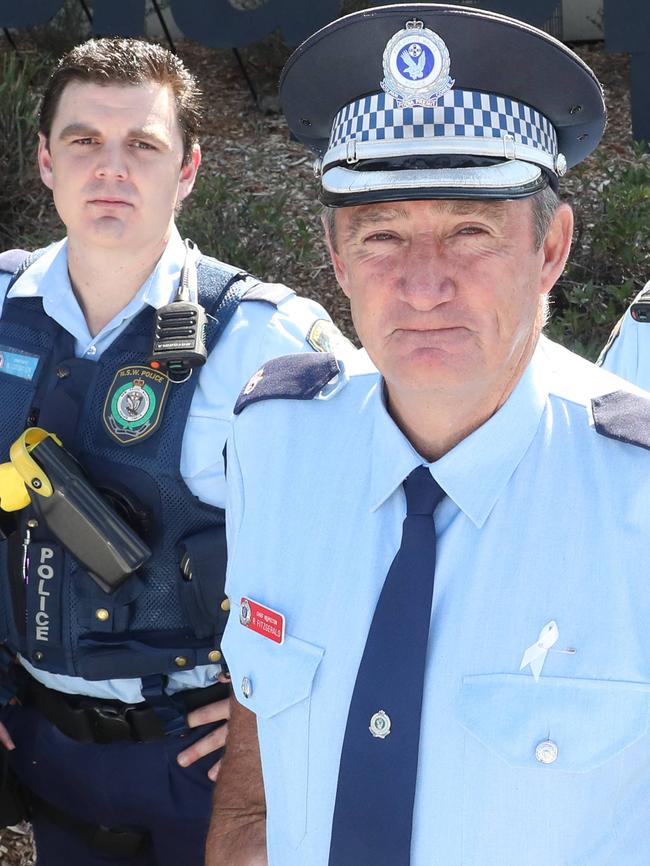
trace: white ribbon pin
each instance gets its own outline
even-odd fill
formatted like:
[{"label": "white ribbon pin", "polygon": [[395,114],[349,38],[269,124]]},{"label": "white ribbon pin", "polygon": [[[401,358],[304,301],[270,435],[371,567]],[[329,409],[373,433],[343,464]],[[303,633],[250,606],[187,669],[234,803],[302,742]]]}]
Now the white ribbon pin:
[{"label": "white ribbon pin", "polygon": [[555,621],[551,621],[543,627],[536,642],[526,650],[521,661],[520,670],[530,666],[535,682],[539,680],[546,658],[548,652],[555,644],[559,638],[559,632],[558,627]]}]

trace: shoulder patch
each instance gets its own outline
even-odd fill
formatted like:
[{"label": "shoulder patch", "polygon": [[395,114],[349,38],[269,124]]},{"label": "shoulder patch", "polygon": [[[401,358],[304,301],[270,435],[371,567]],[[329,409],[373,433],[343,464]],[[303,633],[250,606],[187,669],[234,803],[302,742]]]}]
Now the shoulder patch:
[{"label": "shoulder patch", "polygon": [[352,343],[346,338],[335,324],[327,319],[318,319],[313,323],[307,336],[307,340],[309,344],[315,351],[324,353],[346,354],[356,349]]},{"label": "shoulder patch", "polygon": [[11,249],[4,252],[0,253],[0,271],[12,274],[16,272],[30,255],[28,251],[20,249]]},{"label": "shoulder patch", "polygon": [[234,414],[238,415],[246,406],[262,400],[277,399],[311,400],[340,372],[335,356],[329,352],[320,354],[289,354],[272,359],[262,366],[249,380],[240,394],[234,408]]},{"label": "shoulder patch", "polygon": [[592,399],[592,411],[596,430],[599,434],[615,440],[645,448],[650,450],[650,398],[630,392],[620,390]]}]

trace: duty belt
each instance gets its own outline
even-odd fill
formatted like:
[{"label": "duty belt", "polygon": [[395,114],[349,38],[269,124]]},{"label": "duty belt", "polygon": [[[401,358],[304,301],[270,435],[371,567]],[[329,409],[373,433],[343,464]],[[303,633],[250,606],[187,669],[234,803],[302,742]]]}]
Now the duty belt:
[{"label": "duty belt", "polygon": [[32,814],[45,816],[54,823],[81,838],[94,851],[112,858],[126,859],[146,854],[151,847],[151,838],[148,830],[135,827],[122,827],[110,828],[94,824],[73,816],[54,805],[36,796],[30,792],[30,804]]},{"label": "duty belt", "polygon": [[[21,702],[38,710],[65,735],[81,743],[108,743],[118,741],[129,741],[144,742],[161,739],[166,736],[163,723],[152,706],[146,703],[128,704],[115,700],[107,700],[77,695],[68,695],[46,687],[29,675],[20,696]],[[186,713],[205,705],[229,697],[231,686],[227,683],[216,683],[211,686],[178,692],[175,698]]]}]

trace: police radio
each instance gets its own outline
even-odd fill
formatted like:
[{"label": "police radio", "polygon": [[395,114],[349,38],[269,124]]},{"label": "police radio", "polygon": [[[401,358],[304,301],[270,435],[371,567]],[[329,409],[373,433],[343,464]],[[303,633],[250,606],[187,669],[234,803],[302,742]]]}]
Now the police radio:
[{"label": "police radio", "polygon": [[167,374],[173,382],[183,381],[190,376],[193,369],[203,365],[207,360],[206,339],[207,317],[204,309],[198,302],[197,273],[198,249],[192,241],[185,239],[186,252],[177,294],[173,301],[157,310],[152,351],[149,360],[150,366]]}]

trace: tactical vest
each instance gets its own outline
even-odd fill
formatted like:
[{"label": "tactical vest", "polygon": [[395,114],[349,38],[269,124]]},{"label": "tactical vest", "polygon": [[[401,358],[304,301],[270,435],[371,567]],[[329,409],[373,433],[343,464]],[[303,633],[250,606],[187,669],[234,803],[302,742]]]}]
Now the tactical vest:
[{"label": "tactical vest", "polygon": [[[5,538],[0,543],[0,639],[39,669],[96,680],[161,675],[216,661],[227,614],[223,609],[226,555],[224,510],[200,502],[189,490],[180,473],[181,448],[192,397],[198,381],[198,370],[183,384],[169,384],[161,424],[147,437],[125,445],[112,436],[104,421],[105,401],[119,370],[145,365],[151,349],[155,310],[146,306],[97,361],[74,357],[74,338],[44,313],[41,298],[6,299],[0,321],[0,363],[11,363],[16,376],[0,372],[0,461],[7,459],[9,448],[27,426],[39,426],[59,436],[65,448],[79,461],[93,485],[117,508],[150,548],[153,556],[112,594],[105,593],[62,545],[42,526],[36,524],[30,507],[3,517]],[[204,256],[197,267],[199,300],[210,316],[206,341],[208,352],[214,347],[252,279]]]}]

